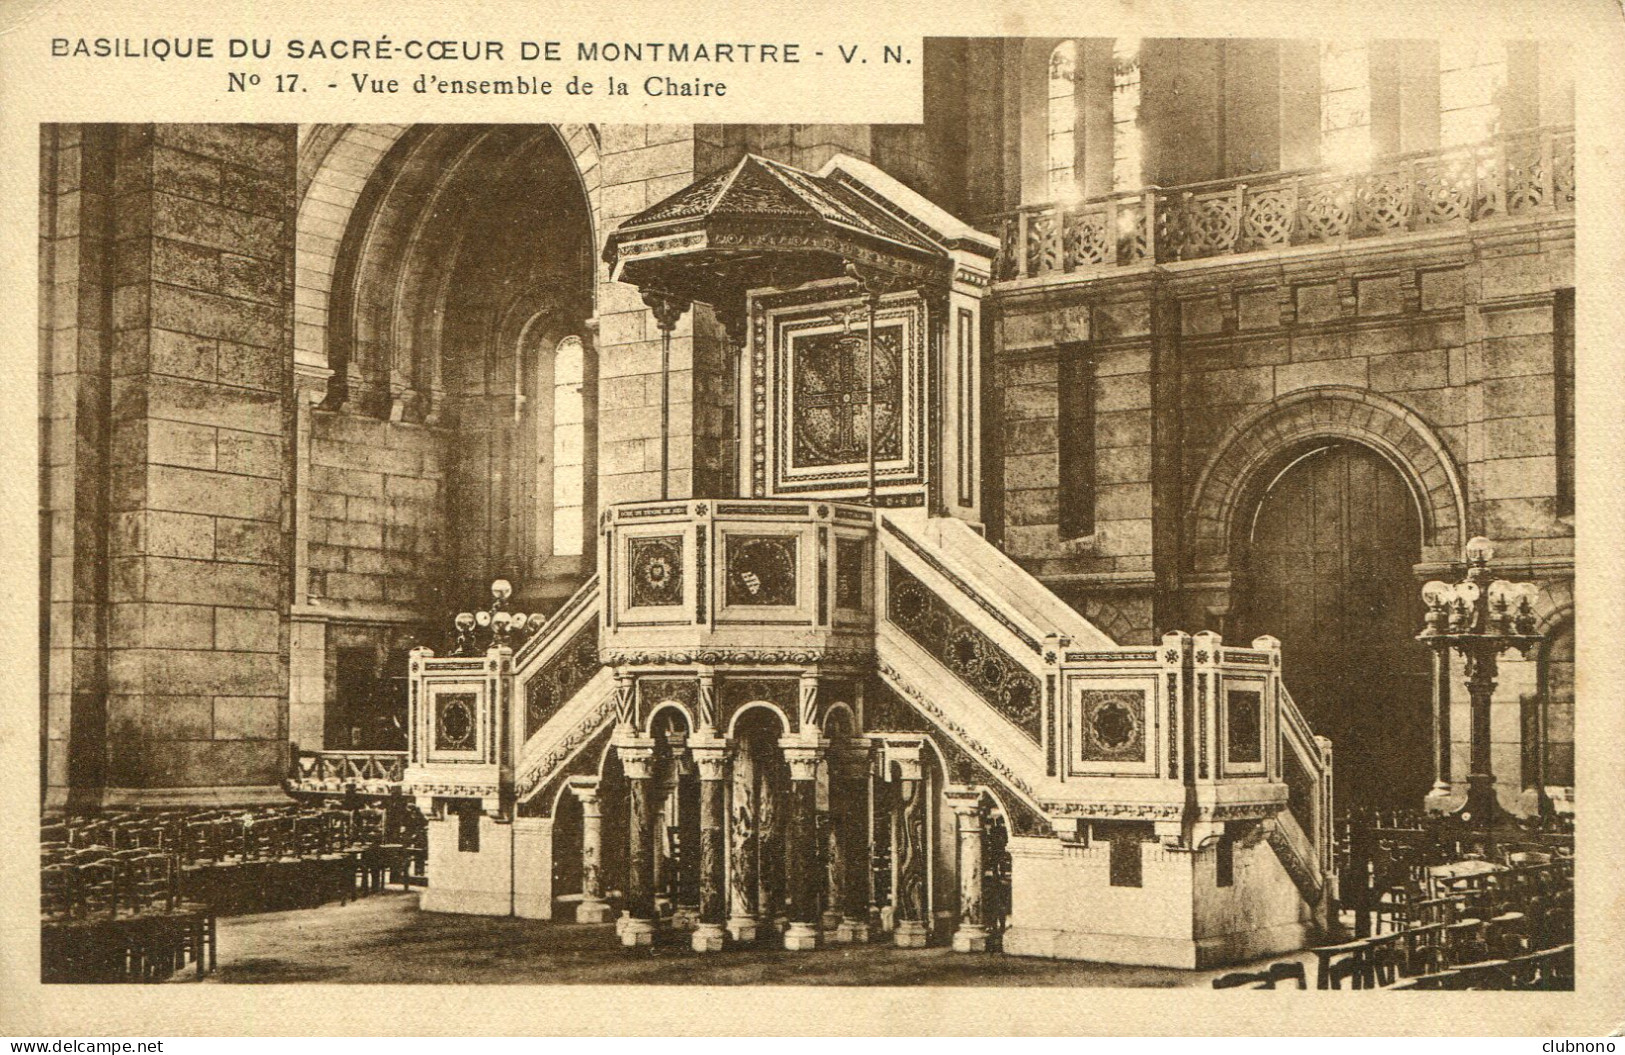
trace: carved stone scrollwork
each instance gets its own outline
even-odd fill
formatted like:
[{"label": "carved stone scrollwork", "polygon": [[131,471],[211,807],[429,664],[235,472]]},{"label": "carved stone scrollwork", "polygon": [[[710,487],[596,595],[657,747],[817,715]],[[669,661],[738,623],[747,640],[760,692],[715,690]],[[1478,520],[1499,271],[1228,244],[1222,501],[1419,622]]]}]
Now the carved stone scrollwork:
[{"label": "carved stone scrollwork", "polygon": [[691,301],[651,289],[646,289],[641,291],[643,301],[654,314],[657,324],[662,331],[671,332],[684,313],[690,308]]}]

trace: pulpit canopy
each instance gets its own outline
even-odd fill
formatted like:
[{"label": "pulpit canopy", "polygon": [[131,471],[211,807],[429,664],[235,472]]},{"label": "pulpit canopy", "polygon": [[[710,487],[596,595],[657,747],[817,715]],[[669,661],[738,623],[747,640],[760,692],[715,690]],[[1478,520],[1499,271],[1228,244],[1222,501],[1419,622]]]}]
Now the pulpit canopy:
[{"label": "pulpit canopy", "polygon": [[707,301],[724,317],[741,315],[746,291],[771,286],[785,288],[823,279],[857,277],[903,288],[948,284],[952,259],[930,229],[842,167],[829,167],[819,176],[757,155],[747,155],[727,171],[701,179],[622,223],[609,237],[603,254],[615,280],[683,301]]}]

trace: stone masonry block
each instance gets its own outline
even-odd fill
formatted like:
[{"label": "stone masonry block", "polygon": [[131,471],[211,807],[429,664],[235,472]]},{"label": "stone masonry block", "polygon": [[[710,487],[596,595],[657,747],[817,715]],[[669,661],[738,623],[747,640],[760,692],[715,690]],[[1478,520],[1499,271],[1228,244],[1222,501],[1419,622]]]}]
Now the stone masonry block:
[{"label": "stone masonry block", "polygon": [[168,466],[154,466],[149,470],[147,504],[155,509],[275,521],[280,517],[282,505],[280,481]]},{"label": "stone masonry block", "polygon": [[236,474],[280,479],[282,473],[283,441],[273,436],[220,429],[216,438],[217,466],[221,471]]},{"label": "stone masonry block", "polygon": [[260,696],[215,696],[214,701],[214,738],[221,740],[252,740],[277,738],[280,727],[280,702],[276,697]]},{"label": "stone masonry block", "polygon": [[145,546],[139,551],[158,556],[194,558],[207,560],[214,557],[214,522],[211,516],[158,510],[146,510],[144,514],[145,522]]},{"label": "stone masonry block", "polygon": [[283,556],[283,540],[280,527],[277,523],[220,517],[215,520],[215,549],[217,560],[261,564],[278,564]]},{"label": "stone masonry block", "polygon": [[147,458],[150,463],[201,469],[214,469],[216,465],[216,429],[207,426],[155,419],[147,423]]},{"label": "stone masonry block", "polygon": [[276,653],[279,649],[280,614],[275,610],[218,607],[213,609],[213,644],[216,649],[227,651]]}]

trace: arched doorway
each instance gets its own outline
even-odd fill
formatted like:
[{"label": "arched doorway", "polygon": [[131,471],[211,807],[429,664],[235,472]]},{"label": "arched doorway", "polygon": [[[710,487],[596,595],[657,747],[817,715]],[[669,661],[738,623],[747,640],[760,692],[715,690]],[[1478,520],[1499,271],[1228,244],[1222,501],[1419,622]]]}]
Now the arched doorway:
[{"label": "arched doorway", "polygon": [[1421,523],[1413,494],[1393,464],[1367,446],[1339,439],[1301,447],[1262,480],[1253,515],[1239,524],[1244,579],[1238,614],[1242,640],[1269,633],[1283,642],[1286,684],[1316,732],[1334,741],[1337,809],[1418,807],[1431,784],[1428,656],[1413,640],[1423,617],[1413,568],[1420,556]]}]

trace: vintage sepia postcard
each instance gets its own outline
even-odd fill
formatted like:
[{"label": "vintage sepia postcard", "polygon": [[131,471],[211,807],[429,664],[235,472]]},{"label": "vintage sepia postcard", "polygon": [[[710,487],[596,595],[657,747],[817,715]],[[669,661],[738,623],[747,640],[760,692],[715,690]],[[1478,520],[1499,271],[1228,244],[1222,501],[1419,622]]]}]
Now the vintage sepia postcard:
[{"label": "vintage sepia postcard", "polygon": [[976,13],[842,4],[466,6],[10,4],[0,8],[8,417],[8,636],[0,1028],[6,1034],[1014,1033],[1607,1034],[1622,1017],[1618,522],[1622,17],[1616,6],[1000,4]]}]

